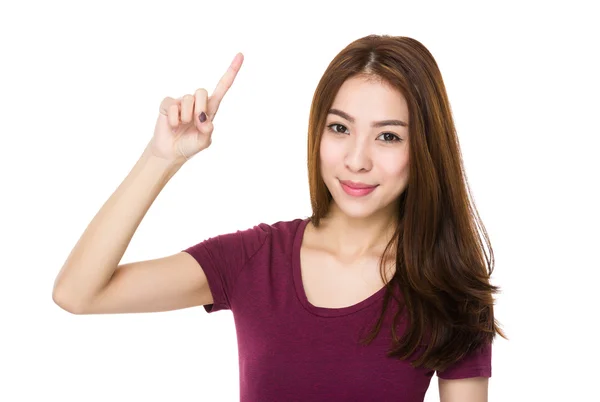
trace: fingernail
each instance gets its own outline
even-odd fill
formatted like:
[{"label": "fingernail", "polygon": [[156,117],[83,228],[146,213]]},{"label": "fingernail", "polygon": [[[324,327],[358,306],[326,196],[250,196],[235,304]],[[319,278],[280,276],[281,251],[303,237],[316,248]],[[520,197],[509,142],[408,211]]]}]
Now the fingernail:
[{"label": "fingernail", "polygon": [[205,122],[207,117],[205,113],[206,112],[202,112],[199,116],[200,123],[201,122]]}]

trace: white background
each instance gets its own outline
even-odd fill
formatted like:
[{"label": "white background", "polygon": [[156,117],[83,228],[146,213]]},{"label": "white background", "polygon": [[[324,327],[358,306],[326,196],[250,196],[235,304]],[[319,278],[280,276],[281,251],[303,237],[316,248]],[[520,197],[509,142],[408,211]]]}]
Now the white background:
[{"label": "white background", "polygon": [[[0,396],[1,401],[234,401],[239,398],[237,348],[231,311],[207,315],[202,307],[162,313],[82,316],[68,314],[51,301],[53,280],[87,224],[128,173],[152,135],[160,101],[166,96],[178,97],[204,86],[211,92],[238,50],[246,55],[243,67],[218,111],[211,148],[193,158],[165,188],[146,215],[123,258],[122,263],[171,255],[212,235],[310,215],[306,162],[306,135],[309,109],[314,89],[330,60],[351,41],[372,33],[410,36],[422,42],[434,55],[442,71],[456,121],[468,178],[497,259],[492,281],[503,288],[495,312],[511,340],[498,339],[494,347],[489,401],[599,401],[594,384],[599,357],[595,322],[598,316],[598,244],[599,104],[598,19],[589,2],[474,2],[376,1],[361,2],[260,2],[204,1],[2,2],[0,13],[1,219],[2,261],[1,265]],[[438,401],[437,379],[433,377],[426,401]]]}]

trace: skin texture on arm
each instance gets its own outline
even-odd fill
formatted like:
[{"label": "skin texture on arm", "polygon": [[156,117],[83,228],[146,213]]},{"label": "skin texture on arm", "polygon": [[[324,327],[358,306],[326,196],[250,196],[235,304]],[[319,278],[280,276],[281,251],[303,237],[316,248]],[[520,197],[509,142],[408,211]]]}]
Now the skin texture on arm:
[{"label": "skin texture on arm", "polygon": [[472,377],[474,378],[454,379],[438,379],[439,388],[440,402],[488,402],[488,392],[489,378],[485,377]]},{"label": "skin texture on arm", "polygon": [[76,314],[164,311],[194,306],[208,301],[210,292],[203,273],[199,272],[198,265],[188,254],[180,253],[167,257],[126,264],[119,264],[135,232],[152,204],[169,181],[189,158],[210,145],[214,119],[220,103],[230,87],[243,61],[243,55],[238,53],[210,97],[203,87],[178,99],[167,97],[161,102],[153,136],[137,162],[127,176],[105,203],[89,224],[64,263],[55,280],[52,295],[54,302],[65,310]]}]

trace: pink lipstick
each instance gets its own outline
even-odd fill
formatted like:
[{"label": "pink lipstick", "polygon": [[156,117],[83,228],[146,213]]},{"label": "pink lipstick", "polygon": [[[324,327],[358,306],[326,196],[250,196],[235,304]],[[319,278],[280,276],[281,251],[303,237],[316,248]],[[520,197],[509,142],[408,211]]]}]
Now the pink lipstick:
[{"label": "pink lipstick", "polygon": [[339,180],[343,190],[348,194],[352,196],[364,196],[372,192],[378,185],[371,185],[363,183],[344,180]]}]

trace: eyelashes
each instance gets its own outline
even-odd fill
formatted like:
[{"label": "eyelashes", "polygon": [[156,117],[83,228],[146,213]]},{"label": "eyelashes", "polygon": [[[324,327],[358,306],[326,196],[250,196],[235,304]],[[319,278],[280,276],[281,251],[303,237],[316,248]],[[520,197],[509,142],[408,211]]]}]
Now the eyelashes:
[{"label": "eyelashes", "polygon": [[[383,141],[387,143],[400,142],[403,140],[395,134],[390,132],[386,132],[381,134],[378,138],[382,136],[387,136],[387,138],[392,138],[390,139],[384,139]],[[346,134],[337,130],[333,127],[342,127],[345,129],[346,127],[342,125],[337,123],[334,123],[327,126],[327,127],[329,131],[334,133],[335,134]]]}]

